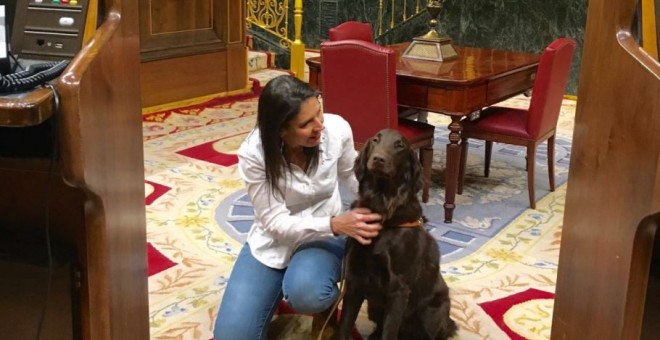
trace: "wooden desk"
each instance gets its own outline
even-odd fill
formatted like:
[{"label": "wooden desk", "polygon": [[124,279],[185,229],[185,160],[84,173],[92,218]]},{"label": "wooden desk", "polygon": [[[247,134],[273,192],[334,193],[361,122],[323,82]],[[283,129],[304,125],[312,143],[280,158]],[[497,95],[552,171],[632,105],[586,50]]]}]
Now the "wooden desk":
[{"label": "wooden desk", "polygon": [[[89,41],[71,61],[66,70],[54,83],[59,95],[59,107],[55,111],[52,91],[46,88],[0,97],[0,125],[4,125],[0,133],[12,134],[18,131],[55,127],[58,158],[53,171],[57,176],[50,176],[49,156],[26,154],[15,156],[0,155],[0,178],[3,184],[0,193],[0,240],[7,240],[5,233],[26,238],[26,245],[33,240],[24,235],[31,231],[36,235],[43,235],[46,197],[49,205],[49,229],[53,241],[73,246],[80,275],[76,280],[79,285],[79,310],[75,312],[80,323],[75,331],[81,339],[140,340],[149,338],[145,210],[144,199],[144,171],[139,72],[140,64],[137,7],[135,0],[104,0],[106,18]],[[0,145],[0,151],[9,146],[16,146],[20,152],[27,138]],[[38,243],[37,247],[45,248],[45,243]]]},{"label": "wooden desk", "polygon": [[53,112],[53,96],[50,88],[38,88],[31,91],[0,95],[0,126],[17,127],[33,126],[40,124],[50,118]]},{"label": "wooden desk", "polygon": [[[524,92],[532,88],[540,55],[519,52],[455,46],[460,58],[442,63],[400,57],[409,42],[389,46],[399,53],[397,68],[397,81],[398,105],[445,114],[451,117],[449,140],[447,147],[445,202],[445,222],[450,223],[453,218],[454,204],[458,181],[458,173],[460,157],[460,148],[459,144],[462,127],[460,121],[462,117],[479,111],[483,108]],[[321,57],[306,60],[309,67],[309,84],[322,90]]]}]

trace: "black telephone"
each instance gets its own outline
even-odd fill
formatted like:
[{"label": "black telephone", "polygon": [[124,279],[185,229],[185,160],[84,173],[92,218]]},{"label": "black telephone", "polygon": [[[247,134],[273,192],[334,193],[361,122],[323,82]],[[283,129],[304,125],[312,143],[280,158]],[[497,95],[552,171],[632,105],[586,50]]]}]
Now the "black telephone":
[{"label": "black telephone", "polygon": [[46,62],[29,66],[26,70],[6,75],[0,75],[0,93],[5,93],[25,91],[29,90],[37,86],[42,85],[58,77],[62,73],[69,63],[69,60],[64,60],[57,62]]}]

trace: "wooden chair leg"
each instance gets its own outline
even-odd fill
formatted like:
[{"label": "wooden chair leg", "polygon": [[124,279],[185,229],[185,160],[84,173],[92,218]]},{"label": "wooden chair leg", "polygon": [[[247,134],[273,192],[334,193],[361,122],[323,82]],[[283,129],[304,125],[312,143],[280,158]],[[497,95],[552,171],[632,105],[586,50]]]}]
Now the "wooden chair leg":
[{"label": "wooden chair leg", "polygon": [[550,191],[553,192],[555,191],[555,184],[554,165],[555,143],[555,135],[550,136],[547,142],[547,150],[548,168]]},{"label": "wooden chair leg", "polygon": [[490,163],[491,159],[492,147],[493,142],[491,141],[486,141],[485,154],[485,160],[484,177],[489,177]]},{"label": "wooden chair leg", "polygon": [[463,189],[465,172],[466,168],[467,155],[469,146],[468,139],[466,138],[462,138],[461,143],[461,154],[459,171],[459,175],[457,193],[462,195]]},{"label": "wooden chair leg", "polygon": [[423,178],[422,202],[427,203],[429,198],[429,190],[431,182],[431,175],[433,154],[433,150],[432,146],[427,146],[420,148],[420,158],[422,166]]},{"label": "wooden chair leg", "polygon": [[528,156],[525,156],[525,171],[526,171],[530,170],[528,168],[528,160],[529,160]]},{"label": "wooden chair leg", "polygon": [[535,165],[536,145],[532,144],[527,146],[527,160],[526,165],[527,163],[528,185],[528,190],[531,210],[536,208],[535,203],[534,175],[535,171]]}]

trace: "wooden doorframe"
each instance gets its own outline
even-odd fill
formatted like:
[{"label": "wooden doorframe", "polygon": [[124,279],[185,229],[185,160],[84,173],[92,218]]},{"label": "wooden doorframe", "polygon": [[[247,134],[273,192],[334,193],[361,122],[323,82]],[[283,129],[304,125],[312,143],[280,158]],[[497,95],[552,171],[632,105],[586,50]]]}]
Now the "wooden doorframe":
[{"label": "wooden doorframe", "polygon": [[634,244],[639,224],[647,216],[660,211],[660,114],[660,64],[640,48],[630,30],[638,0],[591,0],[589,4],[579,85],[574,134],[561,245],[552,330],[552,339],[638,339],[641,329],[648,265],[644,274],[633,261],[635,251],[638,258],[650,258],[653,246]]}]

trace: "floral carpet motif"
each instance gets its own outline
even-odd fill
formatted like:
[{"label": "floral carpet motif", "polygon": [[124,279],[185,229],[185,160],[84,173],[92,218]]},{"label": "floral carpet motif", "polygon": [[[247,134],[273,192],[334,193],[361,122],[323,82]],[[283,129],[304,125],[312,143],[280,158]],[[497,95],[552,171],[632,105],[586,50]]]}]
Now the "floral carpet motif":
[{"label": "floral carpet motif", "polygon": [[[147,228],[150,266],[149,291],[151,339],[211,339],[215,315],[234,261],[241,246],[240,233],[249,228],[250,204],[241,193],[244,189],[236,168],[235,153],[244,137],[255,126],[256,96],[233,100],[216,100],[171,110],[148,113],[144,117]],[[554,193],[547,193],[547,178],[541,155],[537,160],[538,170],[537,189],[539,193],[536,210],[527,210],[526,175],[512,159],[518,155],[505,156],[492,163],[491,177],[484,180],[482,154],[475,145],[471,148],[465,194],[457,196],[456,225],[483,238],[483,242],[454,260],[449,253],[443,260],[441,270],[451,289],[452,316],[460,328],[457,339],[498,339],[519,338],[548,339],[551,320],[551,300],[554,293],[566,185],[559,185]],[[283,314],[276,317],[269,335],[270,339],[309,339],[310,316]],[[575,102],[565,100],[558,128],[558,140],[563,141],[563,158],[568,159]],[[442,197],[442,152],[436,152],[432,198],[426,214],[440,213]],[[494,209],[489,218],[459,215],[460,209],[471,206],[478,209],[497,201],[502,207],[516,212],[506,218]],[[441,115],[429,114],[430,123],[438,126],[435,149],[444,148],[442,133],[448,123]],[[358,320],[357,329],[365,336],[373,327],[363,311]],[[558,183],[565,181],[567,163],[556,162]],[[528,105],[528,98],[520,97],[507,101],[507,105],[522,107]],[[229,219],[234,223],[235,235],[223,226]],[[499,225],[490,232],[484,232],[487,223]],[[520,194],[524,199],[511,199]],[[231,209],[231,213],[217,214]]]},{"label": "floral carpet motif", "polygon": [[[426,229],[438,240],[443,261],[451,262],[469,255],[481,247],[489,240],[529,207],[525,166],[525,149],[520,147],[498,144],[493,147],[489,178],[483,177],[483,141],[470,141],[471,148],[476,149],[469,154],[463,195],[456,195],[457,205],[452,223],[444,223],[444,172],[445,146],[448,140],[445,127],[437,127],[435,134],[433,184],[431,189],[429,202],[423,205],[424,213],[427,218]],[[240,190],[226,198],[218,207],[215,218],[219,226],[228,234],[240,242],[244,242],[252,225],[254,213],[245,189]],[[567,138],[559,136],[556,141],[555,171],[556,185],[562,185],[567,179],[570,152],[570,142]],[[536,176],[536,198],[540,199],[549,193],[546,150],[540,148],[537,153]],[[344,204],[347,209],[353,200],[352,196],[342,191]],[[532,237],[540,232],[538,228],[530,227],[524,231]],[[225,154],[219,153],[214,158],[221,157]]]}]

